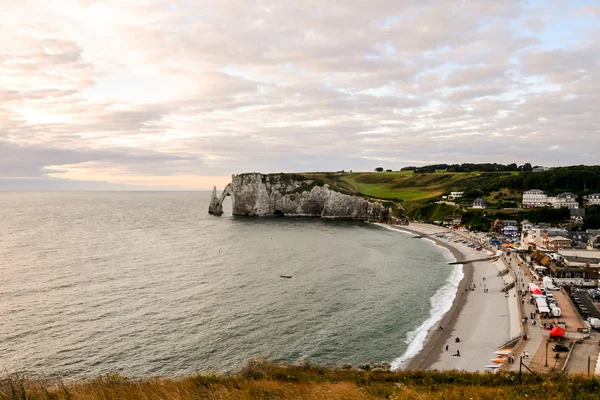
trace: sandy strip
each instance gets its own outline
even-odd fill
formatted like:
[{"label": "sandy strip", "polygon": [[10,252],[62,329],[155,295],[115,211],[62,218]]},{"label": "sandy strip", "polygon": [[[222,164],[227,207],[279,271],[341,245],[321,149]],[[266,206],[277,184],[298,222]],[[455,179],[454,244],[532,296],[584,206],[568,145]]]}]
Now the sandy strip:
[{"label": "sandy strip", "polygon": [[[498,271],[497,266],[488,261],[463,264],[464,279],[459,284],[457,295],[450,309],[438,324],[429,331],[423,350],[405,364],[404,368],[411,370],[434,369],[444,370],[453,369],[471,371],[484,371],[484,365],[493,364],[490,360],[498,346],[510,339],[510,315],[507,300],[501,290],[504,286],[503,278],[497,276]],[[450,250],[458,261],[470,259],[481,258],[483,254],[472,249],[465,245],[430,236],[429,239]],[[417,234],[437,232],[452,234],[456,234],[445,228],[424,224],[411,224],[407,227],[400,228]],[[461,357],[452,357],[456,350],[460,350]],[[465,289],[476,283],[476,289],[465,291]],[[454,343],[455,337],[460,337],[460,343]],[[484,293],[483,288],[484,283],[489,293]],[[448,345],[448,351],[444,350]]]}]

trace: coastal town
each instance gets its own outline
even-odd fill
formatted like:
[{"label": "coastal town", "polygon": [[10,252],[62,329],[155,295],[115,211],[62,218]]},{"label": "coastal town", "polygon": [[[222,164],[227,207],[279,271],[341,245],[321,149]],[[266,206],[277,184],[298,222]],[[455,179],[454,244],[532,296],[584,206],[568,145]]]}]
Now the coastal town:
[{"label": "coastal town", "polygon": [[[460,218],[451,218],[431,224],[411,223],[406,229],[420,237],[426,237],[451,250],[457,260],[463,262],[465,275],[457,294],[453,308],[430,334],[431,346],[409,363],[407,369],[453,369],[471,371],[525,371],[529,373],[562,372],[592,375],[600,373],[600,293],[598,289],[600,276],[600,229],[582,229],[587,208],[600,204],[600,193],[594,193],[580,197],[569,192],[552,196],[539,189],[523,191],[521,209],[569,209],[570,219],[556,225],[546,222],[531,222],[527,219],[496,219],[488,231],[480,231],[461,224]],[[441,199],[449,202],[458,201],[464,192],[450,192]],[[483,198],[473,200],[471,210],[485,210],[487,206]]]}]

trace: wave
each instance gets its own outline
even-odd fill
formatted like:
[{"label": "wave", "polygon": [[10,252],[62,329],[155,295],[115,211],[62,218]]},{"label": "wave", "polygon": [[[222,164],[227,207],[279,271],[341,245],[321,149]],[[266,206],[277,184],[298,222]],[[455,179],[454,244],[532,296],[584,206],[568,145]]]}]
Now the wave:
[{"label": "wave", "polygon": [[430,317],[414,330],[408,333],[406,341],[408,347],[406,351],[403,355],[392,362],[392,371],[400,368],[404,362],[418,354],[423,349],[429,330],[439,322],[445,314],[449,311],[456,296],[459,283],[463,279],[464,275],[462,268],[462,264],[457,264],[448,279],[446,280],[446,284],[436,291],[436,292],[430,299],[431,308],[430,311]]},{"label": "wave", "polygon": [[[419,326],[407,334],[406,343],[408,347],[406,351],[403,355],[392,362],[392,370],[397,370],[408,360],[415,356],[423,349],[429,330],[436,325],[451,308],[458,291],[458,286],[464,276],[462,264],[456,264],[453,270],[443,286],[438,289],[430,298],[430,316]],[[445,247],[440,245],[433,240],[426,238],[422,238],[425,240],[444,250],[445,257],[450,261],[456,261],[451,251]],[[384,224],[375,224],[384,228],[403,233],[413,234],[404,230],[390,227]]]},{"label": "wave", "polygon": [[407,234],[413,236],[414,236],[414,233],[411,232],[398,227],[387,224],[381,223],[371,223],[382,228],[390,230],[396,232]]}]

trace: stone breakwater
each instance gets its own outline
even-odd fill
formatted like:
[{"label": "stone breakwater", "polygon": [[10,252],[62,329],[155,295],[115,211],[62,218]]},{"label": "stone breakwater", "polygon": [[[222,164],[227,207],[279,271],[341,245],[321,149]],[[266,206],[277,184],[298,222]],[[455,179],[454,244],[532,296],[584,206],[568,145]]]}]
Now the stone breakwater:
[{"label": "stone breakwater", "polygon": [[230,195],[232,202],[232,212],[234,216],[304,216],[377,222],[398,223],[402,222],[393,216],[392,208],[384,205],[384,200],[370,199],[359,196],[339,192],[323,182],[296,174],[273,174],[245,173],[232,176],[232,182],[226,186],[221,196],[217,197],[216,188],[214,189],[209,208],[209,214],[221,215],[223,200]]}]

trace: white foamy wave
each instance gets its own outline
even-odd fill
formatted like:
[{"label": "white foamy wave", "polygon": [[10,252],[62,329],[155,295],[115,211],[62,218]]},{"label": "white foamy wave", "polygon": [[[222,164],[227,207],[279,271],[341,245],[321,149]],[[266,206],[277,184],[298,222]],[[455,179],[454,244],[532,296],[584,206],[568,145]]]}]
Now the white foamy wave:
[{"label": "white foamy wave", "polygon": [[463,279],[464,275],[462,268],[462,264],[457,264],[448,278],[445,285],[438,289],[434,295],[430,298],[431,308],[429,318],[414,330],[408,333],[406,341],[408,347],[406,351],[403,355],[392,362],[392,371],[400,368],[404,362],[418,354],[423,348],[428,332],[435,324],[441,320],[445,313],[449,311],[456,296],[459,283]]},{"label": "white foamy wave", "polygon": [[[403,355],[392,362],[392,371],[400,368],[402,364],[419,353],[423,348],[429,330],[439,322],[442,318],[450,309],[457,294],[459,284],[464,276],[462,264],[457,264],[443,286],[436,291],[430,299],[431,308],[429,318],[425,320],[422,324],[412,331],[407,334],[406,342],[409,346]],[[427,241],[442,249],[445,257],[448,261],[456,261],[456,259],[449,249],[440,245],[434,240],[424,237],[422,239]],[[415,235],[408,231],[385,224],[374,223],[383,228],[406,234]]]},{"label": "white foamy wave", "polygon": [[455,257],[454,256],[451,251],[447,248],[438,244],[437,242],[431,239],[427,238],[423,238],[423,240],[431,242],[431,243],[440,248],[444,250],[444,255],[447,260],[451,262],[456,261]]},{"label": "white foamy wave", "polygon": [[378,223],[372,223],[382,228],[397,232],[412,235],[410,236],[414,236],[414,233],[408,231],[401,228],[395,227],[388,224]]}]

